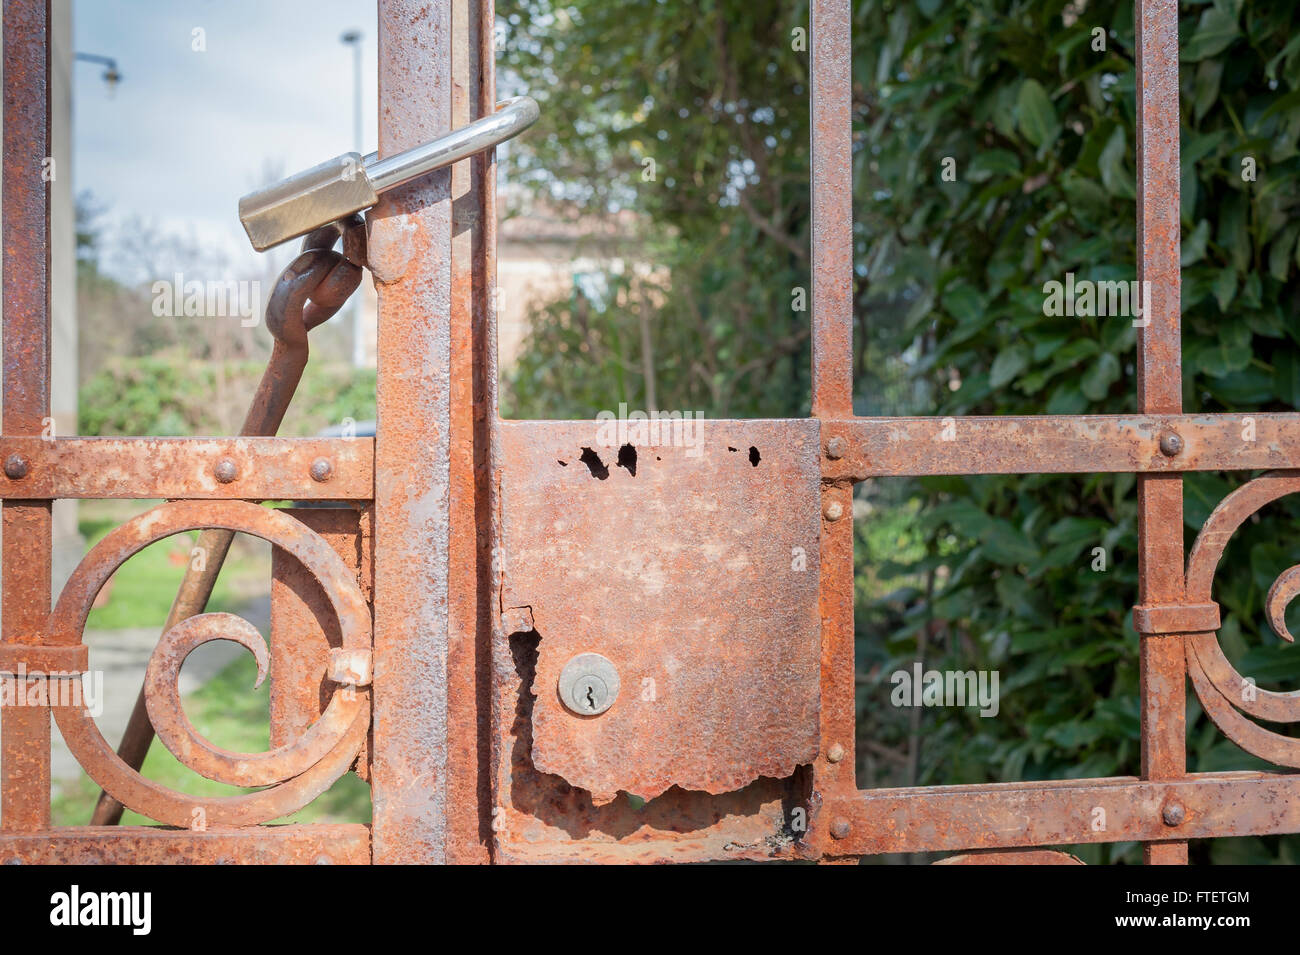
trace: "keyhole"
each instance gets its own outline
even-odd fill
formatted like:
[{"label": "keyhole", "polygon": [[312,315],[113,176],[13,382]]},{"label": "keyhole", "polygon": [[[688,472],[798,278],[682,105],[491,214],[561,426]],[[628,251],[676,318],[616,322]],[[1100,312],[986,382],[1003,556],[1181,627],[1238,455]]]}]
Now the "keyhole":
[{"label": "keyhole", "polygon": [[566,663],[559,678],[557,687],[559,700],[567,711],[579,717],[594,717],[609,710],[617,698],[619,685],[617,671],[609,660],[597,654],[588,653],[577,655]]}]

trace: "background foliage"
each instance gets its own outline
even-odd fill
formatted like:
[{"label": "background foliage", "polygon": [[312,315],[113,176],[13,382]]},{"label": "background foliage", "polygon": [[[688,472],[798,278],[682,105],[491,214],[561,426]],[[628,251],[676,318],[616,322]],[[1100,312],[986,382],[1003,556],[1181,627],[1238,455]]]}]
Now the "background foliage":
[{"label": "background foliage", "polygon": [[[251,396],[266,369],[266,360],[196,362],[187,351],[177,346],[148,356],[113,356],[81,387],[79,399],[80,434],[99,436],[124,435],[221,435],[238,433]],[[309,362],[279,434],[286,436],[312,436],[351,417],[355,421],[374,420],[376,369],[357,369],[346,363],[314,360]]]},{"label": "background foliage", "polygon": [[[225,435],[238,433],[270,353],[271,337],[259,321],[245,326],[242,316],[159,316],[154,313],[152,281],[132,285],[102,269],[101,255],[112,247],[118,258],[137,262],[142,275],[228,275],[228,267],[197,241],[162,232],[144,221],[105,235],[99,224],[103,210],[92,195],[83,192],[76,202],[79,435]],[[375,369],[353,369],[349,362],[349,315],[345,311],[312,332],[310,359],[280,432],[288,436],[311,436],[350,417],[359,422],[375,418]],[[274,286],[274,274],[258,280],[267,296]]]},{"label": "background foliage", "polygon": [[[1120,412],[1135,407],[1135,332],[1127,318],[1045,317],[1042,284],[1053,279],[1135,279],[1134,28],[1129,0],[858,1],[854,5],[855,357],[857,412],[949,415]],[[743,0],[509,0],[498,5],[509,24],[502,55],[503,85],[518,84],[543,100],[543,126],[518,143],[515,176],[591,215],[638,212],[645,258],[671,278],[651,294],[623,274],[597,302],[577,293],[540,311],[524,357],[506,384],[508,410],[520,416],[587,416],[621,402],[740,416],[808,413],[808,314],[796,311],[794,289],[808,287],[808,57],[791,32],[808,26],[806,3]],[[863,786],[1136,774],[1138,767],[1137,639],[1129,621],[1137,576],[1134,478],[987,477],[871,482],[858,488],[859,773]],[[1300,406],[1300,291],[1296,178],[1300,165],[1300,46],[1290,2],[1208,0],[1182,3],[1183,388],[1186,411],[1290,410]],[[1281,502],[1236,535],[1215,583],[1227,620],[1221,638],[1231,659],[1267,687],[1295,686],[1300,663],[1261,622],[1261,599],[1275,576],[1297,559],[1294,503]],[[899,710],[888,706],[889,674],[920,659],[930,668],[999,670],[1003,708],[995,720],[960,710]],[[1198,770],[1255,767],[1201,716],[1189,702],[1189,767]],[[1185,508],[1188,543],[1210,510],[1244,476],[1188,475]],[[1294,856],[1290,840],[1247,839],[1194,847],[1194,859],[1263,861]],[[1086,860],[1137,859],[1134,846],[1082,848]],[[956,160],[956,182],[941,181],[944,158]],[[1093,548],[1106,548],[1106,570],[1092,570]],[[1257,181],[1242,180],[1245,158],[1257,162]],[[1105,50],[1094,49],[1094,28],[1104,29]]]},{"label": "background foliage", "polygon": [[[528,183],[581,216],[603,216],[628,208],[640,214],[642,257],[672,278],[671,284],[611,273],[608,293],[593,301],[580,295],[557,303],[535,316],[534,336],[505,387],[506,411],[534,417],[590,416],[625,399],[631,407],[698,409],[741,416],[784,416],[807,413],[809,383],[807,314],[792,310],[792,288],[808,286],[809,250],[807,55],[791,50],[789,26],[807,18],[800,10],[776,14],[776,3],[743,4],[504,2],[497,7],[509,28],[500,63],[503,87],[515,83],[542,102],[542,125],[515,145],[511,181]],[[653,356],[648,374],[642,356]]]}]

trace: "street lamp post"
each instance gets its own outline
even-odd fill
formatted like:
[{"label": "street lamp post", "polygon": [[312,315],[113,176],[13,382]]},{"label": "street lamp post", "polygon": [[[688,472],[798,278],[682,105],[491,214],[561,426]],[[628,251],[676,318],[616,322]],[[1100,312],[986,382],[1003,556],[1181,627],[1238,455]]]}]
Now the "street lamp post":
[{"label": "street lamp post", "polygon": [[[359,30],[353,29],[343,33],[340,38],[341,43],[351,46],[353,53],[354,79],[354,148],[357,153],[364,155],[362,120],[362,78],[361,45],[363,35]],[[365,345],[360,296],[355,296],[351,303],[353,334],[352,364],[356,367],[362,367],[365,362]]]},{"label": "street lamp post", "polygon": [[122,76],[118,68],[116,60],[111,57],[95,54],[76,52],[74,57],[78,61],[95,63],[106,67],[102,77],[111,95],[115,89],[117,83],[121,80]]}]

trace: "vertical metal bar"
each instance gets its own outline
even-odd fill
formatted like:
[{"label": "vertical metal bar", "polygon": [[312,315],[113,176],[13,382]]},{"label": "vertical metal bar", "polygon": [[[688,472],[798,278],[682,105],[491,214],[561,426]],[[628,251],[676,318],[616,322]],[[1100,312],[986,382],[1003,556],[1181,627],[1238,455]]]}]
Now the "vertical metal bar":
[{"label": "vertical metal bar", "polygon": [[[50,20],[49,0],[17,0],[6,4],[3,16],[4,120],[3,225],[3,432],[10,435],[40,435],[49,412],[51,347],[49,304],[49,175],[71,174],[46,165],[51,154],[48,28]],[[3,555],[2,638],[6,643],[42,643],[51,603],[51,501],[5,501],[3,505]],[[45,706],[8,706],[0,723],[0,818],[6,831],[32,831],[48,828],[50,819],[50,713]]]},{"label": "vertical metal bar", "polygon": [[[447,862],[455,864],[481,864],[489,861],[489,724],[484,703],[490,690],[491,550],[486,453],[489,425],[496,406],[488,403],[487,385],[495,330],[489,328],[484,233],[496,210],[487,204],[488,177],[495,173],[490,157],[472,157],[452,168],[451,360],[451,444],[448,691]],[[452,0],[452,126],[458,128],[492,112],[494,3],[490,0]]]},{"label": "vertical metal bar", "polygon": [[812,141],[812,413],[819,417],[844,417],[852,414],[852,360],[853,276],[851,111],[852,67],[850,32],[850,0],[813,0],[811,11],[812,67],[811,95]]},{"label": "vertical metal bar", "polygon": [[[820,729],[821,751],[814,766],[813,787],[824,799],[828,795],[851,797],[856,790],[855,730],[856,726],[855,698],[854,591],[852,484],[845,483],[823,486],[822,504],[824,515],[820,548],[820,590],[819,603],[822,639]],[[836,816],[816,820],[815,832],[817,845],[824,853],[835,854],[835,841],[848,835],[848,821]],[[834,514],[842,515],[834,520],[827,519]]]},{"label": "vertical metal bar", "polygon": [[[450,407],[450,170],[442,170],[388,193],[370,215],[369,262],[378,290],[378,366],[375,480],[375,651],[372,785],[374,862],[381,863],[441,863],[446,858],[448,589]],[[444,0],[379,0],[379,148],[383,157],[449,131],[451,8]]]},{"label": "vertical metal bar", "polygon": [[[475,252],[476,322],[483,330],[476,345],[475,370],[479,378],[475,386],[476,413],[481,400],[483,416],[475,447],[475,468],[480,480],[476,510],[479,568],[479,608],[477,657],[480,782],[482,814],[480,821],[481,838],[493,847],[492,808],[498,804],[494,790],[495,740],[492,693],[493,655],[497,631],[501,628],[501,536],[498,474],[500,430],[498,345],[497,234],[496,152],[494,148],[474,158],[479,184],[478,198],[481,220]],[[495,0],[480,0],[480,83],[478,91],[478,113],[483,116],[494,110],[497,99],[495,76]]]},{"label": "vertical metal bar", "polygon": [[[853,271],[851,119],[852,66],[850,0],[814,0],[811,10],[812,62],[811,101],[812,131],[812,411],[815,416],[844,417],[852,415],[852,337]],[[822,509],[828,518],[822,522],[820,546],[820,610],[822,637],[820,736],[822,749],[813,771],[814,791],[848,796],[856,791],[854,745],[856,720],[854,667],[852,483],[847,481],[822,486]],[[821,818],[814,825],[814,839],[825,853],[834,853],[835,839],[843,838],[848,824],[844,819]]]},{"label": "vertical metal bar", "polygon": [[[1138,401],[1141,412],[1174,414],[1181,411],[1180,316],[1180,218],[1178,0],[1139,0],[1136,8],[1138,43],[1137,57],[1138,277],[1150,294],[1138,340]],[[1185,774],[1185,652],[1183,635],[1140,635],[1142,778],[1155,780],[1174,779]],[[1137,478],[1139,507],[1139,601],[1143,606],[1178,603],[1185,597],[1181,475],[1142,475]],[[1144,859],[1150,864],[1186,864],[1187,842],[1163,842],[1144,845]]]}]

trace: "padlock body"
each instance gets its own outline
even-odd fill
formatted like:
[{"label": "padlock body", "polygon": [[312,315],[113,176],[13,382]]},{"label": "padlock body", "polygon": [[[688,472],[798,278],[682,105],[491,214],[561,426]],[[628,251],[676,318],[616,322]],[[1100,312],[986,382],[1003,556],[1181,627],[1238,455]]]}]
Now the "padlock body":
[{"label": "padlock body", "polygon": [[310,232],[321,226],[369,208],[379,200],[367,174],[362,157],[354,152],[344,154],[241,199],[239,205],[239,215],[254,249],[261,251]]}]

